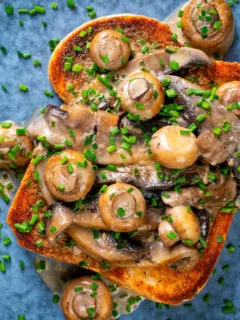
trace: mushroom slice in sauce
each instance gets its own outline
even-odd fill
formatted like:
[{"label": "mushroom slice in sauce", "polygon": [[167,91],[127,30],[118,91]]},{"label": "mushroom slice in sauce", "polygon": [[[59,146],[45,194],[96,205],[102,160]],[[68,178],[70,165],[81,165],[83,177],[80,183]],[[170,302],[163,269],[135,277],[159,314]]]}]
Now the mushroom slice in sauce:
[{"label": "mushroom slice in sauce", "polygon": [[139,72],[134,72],[127,76],[122,82],[118,88],[118,94],[121,99],[121,107],[122,109],[130,112],[131,114],[138,115],[140,120],[147,120],[152,118],[159,113],[164,102],[164,93],[160,81],[155,77],[148,72],[144,72],[138,71]]},{"label": "mushroom slice in sauce", "polygon": [[195,163],[199,155],[198,148],[196,142],[196,138],[194,134],[182,127],[175,125],[167,126],[160,129],[152,136],[150,144],[151,150],[154,158],[167,168],[178,169],[189,167]]},{"label": "mushroom slice in sauce", "polygon": [[89,310],[91,309],[92,313],[91,315],[91,319],[95,319],[104,320],[110,319],[112,313],[113,305],[112,297],[110,292],[106,285],[101,281],[97,280],[93,280],[90,276],[85,276],[73,280],[66,285],[62,298],[61,303],[62,310],[67,320],[89,319]]},{"label": "mushroom slice in sauce", "polygon": [[198,187],[191,187],[182,189],[181,193],[174,191],[168,191],[168,197],[162,196],[163,203],[172,207],[179,206],[193,206],[199,209],[209,208],[216,207],[220,208],[230,201],[234,200],[237,194],[237,187],[236,183],[232,177],[227,177],[225,183],[214,189],[208,188],[210,194],[208,195]]},{"label": "mushroom slice in sauce", "polygon": [[30,155],[33,149],[33,144],[25,128],[23,128],[23,132],[19,131],[20,128],[14,123],[11,121],[6,121],[1,124],[0,129],[0,168],[7,169],[11,168],[11,164],[16,165],[22,167],[26,166],[30,161]]},{"label": "mushroom slice in sauce", "polygon": [[126,261],[124,262],[139,260],[143,257],[145,253],[143,248],[135,246],[126,242],[124,246],[119,246],[117,241],[113,237],[110,233],[103,232],[99,232],[98,237],[94,236],[93,231],[89,229],[78,226],[74,224],[67,229],[68,233],[76,242],[85,253],[93,257],[101,260],[102,259],[112,262],[121,261]]},{"label": "mushroom slice in sauce", "polygon": [[165,220],[160,222],[158,230],[158,234],[162,242],[163,242],[164,246],[169,247],[173,246],[176,243],[181,239],[179,235],[176,232],[172,225],[169,221],[168,221]]},{"label": "mushroom slice in sauce", "polygon": [[162,264],[166,264],[171,265],[177,267],[177,270],[181,271],[185,271],[190,269],[199,261],[200,257],[200,255],[197,249],[188,247],[182,244],[178,244],[170,248],[165,247],[162,242],[157,241],[159,242],[153,242],[151,246],[150,247],[150,255],[152,263]]},{"label": "mushroom slice in sauce", "polygon": [[117,182],[117,183],[110,185],[104,193],[100,196],[98,205],[100,214],[104,222],[109,228],[111,230],[118,232],[128,232],[136,229],[143,223],[144,217],[146,213],[146,203],[142,193],[134,185],[126,184],[121,182]]},{"label": "mushroom slice in sauce", "polygon": [[127,63],[130,55],[130,46],[128,42],[124,40],[123,36],[120,32],[113,30],[105,30],[100,32],[95,36],[91,42],[90,51],[91,56],[94,61],[99,67],[110,70],[114,70],[118,69]]},{"label": "mushroom slice in sauce", "polygon": [[234,39],[234,24],[232,12],[230,6],[223,0],[215,0],[211,1],[205,0],[192,0],[184,10],[182,18],[182,29],[184,34],[191,46],[199,48],[209,54],[212,54],[218,51],[221,56],[225,54],[231,46]]},{"label": "mushroom slice in sauce", "polygon": [[[59,154],[54,155],[49,158],[46,164],[44,177],[47,187],[52,194],[55,198],[63,201],[68,202],[76,201],[80,198],[84,198],[94,184],[95,174],[93,170],[91,162],[87,161],[85,157],[81,154],[75,151],[71,150],[66,150]],[[82,166],[82,162],[86,164],[85,166]]]},{"label": "mushroom slice in sauce", "polygon": [[[180,48],[176,48],[173,52],[169,53],[164,50],[159,50],[147,55],[136,58],[128,62],[126,66],[116,71],[117,76],[125,76],[136,71],[146,70],[150,72],[158,78],[165,74],[170,74],[183,69],[191,68],[200,64],[205,65],[212,65],[213,60],[207,56],[203,51],[191,48],[184,47]],[[175,67],[172,67],[173,62]]]},{"label": "mushroom slice in sauce", "polygon": [[185,185],[192,185],[196,184],[196,180],[194,178],[200,177],[207,184],[208,178],[209,166],[203,165],[199,165],[195,164],[191,167],[180,170],[171,170],[167,168],[160,166],[156,162],[152,161],[142,161],[134,165],[132,165],[113,167],[107,167],[104,169],[100,169],[96,174],[96,182],[102,184],[109,184],[113,183],[119,178],[122,182],[129,183],[141,188],[153,190],[165,190],[173,188],[174,186],[178,184],[182,186]]},{"label": "mushroom slice in sauce", "polygon": [[227,106],[231,110],[239,117],[240,115],[240,104],[239,106],[240,100],[240,81],[232,81],[230,82],[225,83],[221,85],[220,85],[216,92],[216,93],[219,97],[219,100],[222,105]]},{"label": "mushroom slice in sauce", "polygon": [[53,243],[57,237],[59,235],[63,232],[73,223],[73,219],[74,215],[72,211],[66,207],[61,205],[60,203],[56,203],[51,207],[49,208],[51,213],[52,213],[52,217],[48,220],[47,226],[46,233],[47,238],[50,243]]}]

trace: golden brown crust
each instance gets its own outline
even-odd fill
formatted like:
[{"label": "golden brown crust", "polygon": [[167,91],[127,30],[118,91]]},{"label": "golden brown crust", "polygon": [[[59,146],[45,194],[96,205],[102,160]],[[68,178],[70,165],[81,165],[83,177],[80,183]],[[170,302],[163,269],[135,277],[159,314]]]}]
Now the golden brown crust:
[{"label": "golden brown crust", "polygon": [[[37,201],[41,199],[40,190],[37,183],[33,178],[34,166],[30,164],[19,188],[8,214],[7,221],[18,239],[19,244],[28,249],[49,257],[69,263],[76,264],[86,258],[87,264],[87,268],[97,271],[118,284],[133,291],[149,299],[175,305],[180,303],[185,300],[192,299],[201,289],[209,278],[219,256],[232,221],[233,215],[228,213],[219,213],[215,219],[208,240],[208,245],[204,252],[203,256],[199,263],[191,270],[187,272],[180,272],[166,266],[160,266],[157,268],[149,268],[144,269],[136,268],[120,268],[109,271],[103,270],[98,262],[94,259],[87,257],[74,245],[71,248],[64,245],[66,238],[61,239],[52,247],[43,237],[43,248],[38,248],[34,243],[39,237],[36,226],[31,233],[21,233],[14,228],[14,223],[21,223],[26,220],[30,220],[32,213],[32,208]],[[170,33],[168,27],[150,18],[126,16],[126,17],[105,18],[91,22],[95,30],[101,30],[105,28],[120,26],[126,30],[128,35],[132,25],[139,30],[143,30],[147,22],[149,34],[152,40],[161,42],[161,46],[170,44]],[[240,64],[235,63],[215,62],[212,67],[206,67],[190,73],[186,75],[186,79],[193,76],[198,76],[202,85],[209,88],[211,82],[219,84],[234,80],[240,80]],[[54,53],[50,63],[49,75],[52,83],[56,91],[63,99],[67,100],[65,89],[65,84],[68,79],[61,70],[62,63],[65,52],[68,50],[67,41],[73,43],[76,36],[82,28],[82,26],[66,38],[59,46]],[[46,208],[39,207],[40,219],[43,219],[43,213]],[[218,234],[224,238],[221,244],[216,241]],[[32,181],[30,187],[28,181]]]},{"label": "golden brown crust", "polygon": [[[95,34],[103,30],[120,28],[124,30],[126,35],[130,40],[131,48],[137,56],[142,55],[141,51],[142,45],[138,43],[138,40],[146,40],[150,43],[158,42],[160,48],[170,45],[177,46],[177,43],[171,40],[171,32],[167,24],[164,24],[154,19],[143,16],[129,15],[117,15],[115,16],[103,17],[89,22],[81,26],[73,31],[62,40],[54,51],[49,62],[48,72],[50,81],[55,91],[65,102],[69,102],[73,97],[72,93],[69,92],[65,89],[68,83],[74,84],[74,90],[78,91],[88,79],[88,76],[86,72],[75,73],[71,71],[64,71],[64,63],[67,56],[73,57],[74,64],[76,63],[81,64],[84,68],[88,67],[91,68],[93,63],[89,50],[86,47],[86,42],[91,41]],[[79,37],[80,31],[89,29],[87,27],[92,27],[92,33],[88,34],[83,38]],[[79,55],[73,49],[74,44],[79,46],[83,49]]]}]

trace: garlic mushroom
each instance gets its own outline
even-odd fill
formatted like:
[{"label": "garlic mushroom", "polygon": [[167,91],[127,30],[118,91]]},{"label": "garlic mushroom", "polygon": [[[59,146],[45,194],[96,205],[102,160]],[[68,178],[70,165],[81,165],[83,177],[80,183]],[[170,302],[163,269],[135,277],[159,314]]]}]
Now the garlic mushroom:
[{"label": "garlic mushroom", "polygon": [[143,222],[146,211],[146,205],[145,200],[140,190],[130,184],[126,184],[121,182],[117,182],[117,183],[110,185],[104,193],[100,196],[98,205],[100,214],[103,221],[111,230],[118,232],[128,232],[137,229]]},{"label": "garlic mushroom", "polygon": [[195,135],[185,128],[177,125],[173,125],[171,126],[167,126],[160,129],[155,133],[153,135],[150,144],[151,151],[155,160],[160,162],[164,167],[175,169],[182,169],[190,166],[194,164],[197,159],[199,155],[198,149],[196,143],[196,139]]},{"label": "garlic mushroom", "polygon": [[159,229],[159,235],[165,246],[171,246],[178,241],[182,240],[184,244],[190,246],[194,245],[198,242],[201,232],[200,225],[198,220],[196,216],[190,207],[182,206],[178,206],[167,209],[166,214],[169,219],[168,221],[164,220],[165,221],[160,222]]},{"label": "garlic mushroom", "polygon": [[210,54],[218,51],[222,56],[229,50],[234,38],[234,24],[232,12],[230,7],[225,0],[214,0],[210,1],[206,0],[192,0],[184,10],[182,18],[182,30],[189,43],[194,47],[198,48]]},{"label": "garlic mushroom", "polygon": [[61,153],[51,156],[46,163],[45,172],[44,176],[47,187],[54,197],[63,201],[68,202],[76,201],[86,195],[92,187],[94,182],[95,176],[91,163],[85,159],[83,155],[75,151],[71,150],[66,150]]},{"label": "garlic mushroom", "polygon": [[57,237],[59,235],[64,231],[72,224],[74,215],[72,211],[66,207],[61,205],[60,203],[56,203],[50,209],[50,213],[53,215],[49,219],[47,224],[46,233],[47,238],[50,243],[53,243]]},{"label": "garlic mushroom", "polygon": [[233,107],[232,110],[237,116],[240,116],[240,106],[239,108],[240,100],[240,81],[233,81],[225,83],[221,85],[220,85],[216,92],[216,93],[219,97],[219,102],[225,106],[229,106]]},{"label": "garlic mushroom", "polygon": [[94,61],[99,67],[104,68],[110,70],[114,70],[118,69],[127,63],[130,55],[130,47],[129,42],[125,41],[124,36],[120,32],[113,30],[105,30],[98,33],[94,38],[91,43],[90,49],[90,53]]},{"label": "garlic mushroom", "polygon": [[141,71],[132,73],[126,77],[120,85],[118,89],[118,94],[121,99],[121,108],[139,116],[140,120],[145,120],[153,118],[160,111],[162,106],[164,102],[164,93],[160,81],[154,76],[147,72],[142,72]]},{"label": "garlic mushroom", "polygon": [[16,124],[11,121],[6,121],[1,123],[0,130],[0,168],[8,169],[13,164],[20,167],[24,167],[29,163],[31,158],[30,155],[33,149],[33,144],[28,135],[25,128],[19,128]]},{"label": "garlic mushroom", "polygon": [[93,280],[90,276],[85,276],[73,280],[66,286],[62,297],[61,304],[62,310],[67,320],[71,320],[88,319],[91,317],[91,319],[103,320],[107,320],[111,315],[113,307],[113,303],[111,294],[108,288],[103,282],[98,280]]}]

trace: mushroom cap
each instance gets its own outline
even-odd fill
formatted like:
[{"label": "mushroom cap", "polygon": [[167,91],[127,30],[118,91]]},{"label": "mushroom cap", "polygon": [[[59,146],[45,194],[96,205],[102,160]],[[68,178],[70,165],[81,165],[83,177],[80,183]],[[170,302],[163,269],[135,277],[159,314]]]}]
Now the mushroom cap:
[{"label": "mushroom cap", "polygon": [[[232,81],[230,82],[225,83],[221,85],[220,85],[216,92],[216,93],[219,97],[220,103],[224,105],[224,106],[231,105],[235,102],[239,103],[240,105],[240,81]],[[240,116],[240,109],[233,109],[233,112],[238,116]]]},{"label": "mushroom cap", "polygon": [[[96,313],[91,318],[93,319],[104,320],[108,319],[111,315],[113,307],[113,303],[111,294],[108,288],[103,282],[98,280],[94,280],[88,276],[83,277],[79,278],[73,280],[66,286],[62,297],[61,304],[62,310],[67,320],[71,320],[88,319],[90,314],[89,315],[88,309],[90,308]],[[90,295],[94,293],[94,297]]]},{"label": "mushroom cap", "polygon": [[121,108],[133,114],[139,115],[140,119],[143,120],[151,119],[152,118],[159,113],[164,102],[164,92],[161,84],[159,80],[154,76],[147,72],[136,71],[130,74],[123,80],[118,89],[118,94],[121,99]]},{"label": "mushroom cap", "polygon": [[98,205],[100,214],[104,223],[112,230],[118,232],[128,232],[137,229],[143,222],[146,211],[146,203],[141,191],[132,185],[120,182],[110,185],[104,193],[100,196]]},{"label": "mushroom cap", "polygon": [[98,33],[93,39],[91,43],[90,49],[90,53],[94,61],[99,67],[104,68],[110,70],[114,70],[118,69],[128,62],[130,54],[130,47],[129,43],[123,40],[123,36],[120,32],[113,30],[105,30]]},{"label": "mushroom cap", "polygon": [[201,230],[200,225],[196,216],[193,211],[189,207],[183,206],[177,206],[172,208],[168,208],[166,212],[167,216],[171,216],[172,220],[171,224],[178,234],[183,241],[186,240],[191,240],[191,243],[188,245],[194,245],[198,242],[201,232]]},{"label": "mushroom cap", "polygon": [[[79,200],[80,198],[84,198],[89,191],[92,187],[94,182],[95,176],[91,163],[85,159],[83,155],[73,150],[65,150],[60,154],[56,154],[50,157],[46,163],[45,172],[44,176],[47,187],[52,194],[55,198],[66,202],[70,202]],[[86,163],[86,167],[80,166],[79,167],[78,163]],[[63,158],[67,158],[66,163],[62,164]]]},{"label": "mushroom cap", "polygon": [[[196,138],[194,134],[189,131],[185,128],[177,125],[173,125],[171,126],[166,126],[160,129],[155,133],[153,135],[150,144],[151,151],[155,160],[160,162],[165,167],[173,169],[180,169],[184,168],[189,167],[194,164],[198,157],[199,153],[196,142]],[[187,131],[189,133],[186,135],[183,133]]]},{"label": "mushroom cap", "polygon": [[[33,149],[33,144],[31,140],[27,134],[17,135],[16,131],[18,127],[14,122],[10,121],[5,121],[12,124],[9,128],[4,128],[0,125],[0,155],[2,155],[3,159],[0,159],[0,168],[8,169],[12,160],[17,166],[22,167],[26,166],[30,161],[29,153],[31,153]],[[18,151],[14,152],[14,157],[12,158],[9,157],[8,153],[13,147],[18,147]]]},{"label": "mushroom cap", "polygon": [[[231,9],[227,3],[223,0],[214,0],[209,3],[206,1],[192,0],[184,10],[182,18],[182,29],[184,34],[188,40],[191,45],[198,48],[209,52],[210,53],[216,52],[220,45],[229,40],[230,36],[234,29],[233,15]],[[205,37],[202,36],[201,29],[204,25],[208,28],[208,32]],[[219,29],[213,27],[216,21],[221,21],[222,25]],[[204,16],[201,14],[202,10],[206,10],[206,15]],[[208,21],[206,20],[206,16],[210,16],[212,20]],[[216,13],[211,15],[210,10],[214,10]],[[198,16],[202,16],[202,20],[199,20]],[[201,3],[202,5],[199,7],[196,6]]]}]

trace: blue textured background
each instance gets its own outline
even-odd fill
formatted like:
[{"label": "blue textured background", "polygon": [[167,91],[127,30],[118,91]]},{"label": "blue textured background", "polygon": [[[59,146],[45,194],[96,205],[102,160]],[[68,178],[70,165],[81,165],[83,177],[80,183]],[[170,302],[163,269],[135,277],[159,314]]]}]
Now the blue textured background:
[{"label": "blue textured background", "polygon": [[[0,1],[0,45],[5,46],[9,52],[5,57],[0,51],[0,86],[4,83],[9,91],[5,92],[0,88],[0,121],[11,119],[19,121],[26,119],[31,113],[34,108],[50,103],[60,104],[58,97],[48,98],[43,93],[43,89],[51,90],[47,75],[47,67],[49,58],[51,54],[48,44],[49,40],[57,37],[61,39],[75,28],[89,19],[88,15],[85,9],[85,5],[93,5],[98,16],[121,13],[127,13],[144,14],[162,20],[180,4],[182,0],[169,0],[165,1],[145,0],[101,0],[97,1],[75,0],[77,7],[74,11],[67,7],[65,0],[54,0],[59,6],[56,11],[51,8],[52,1],[36,1],[26,0]],[[184,308],[184,306],[165,308],[158,310],[153,302],[144,301],[137,311],[132,315],[121,319],[166,319],[205,320],[240,319],[240,270],[239,266],[240,256],[239,238],[240,220],[237,213],[235,218],[226,243],[233,243],[237,248],[235,253],[229,253],[225,247],[217,266],[217,273],[211,277],[205,289],[192,301],[193,305],[191,309]],[[63,319],[60,309],[51,302],[52,294],[41,281],[32,265],[34,256],[17,245],[14,237],[5,222],[8,207],[1,201],[0,223],[5,223],[2,232],[2,239],[9,235],[13,241],[10,246],[4,247],[0,237],[0,254],[11,254],[12,258],[11,262],[7,262],[7,273],[0,273],[0,320],[16,320],[19,314],[24,314],[27,320],[59,320]],[[28,15],[21,15],[17,13],[17,8],[30,8],[36,4],[45,6],[47,11],[45,15],[36,15],[32,17]],[[221,312],[225,297],[231,299],[237,309],[236,313],[224,316]],[[240,43],[237,36],[233,48],[226,59],[233,61],[240,61]],[[239,35],[240,29],[239,19],[240,15],[240,5],[235,4],[233,8],[237,26],[237,35]],[[17,55],[17,50],[24,52],[31,52],[32,58],[27,60],[19,59]],[[14,16],[6,16],[4,6],[10,4],[14,5]],[[18,88],[21,82],[29,87],[28,93],[21,92]],[[42,67],[34,68],[33,59],[41,60]],[[206,303],[201,299],[208,292],[211,296],[210,302]],[[217,281],[221,275],[225,278],[225,284],[221,287]],[[19,260],[25,261],[25,270],[21,271],[19,267]],[[223,265],[230,264],[230,270],[225,273],[222,269]],[[41,21],[47,21],[47,28],[42,27]],[[21,18],[24,22],[24,26],[18,25]]]}]

